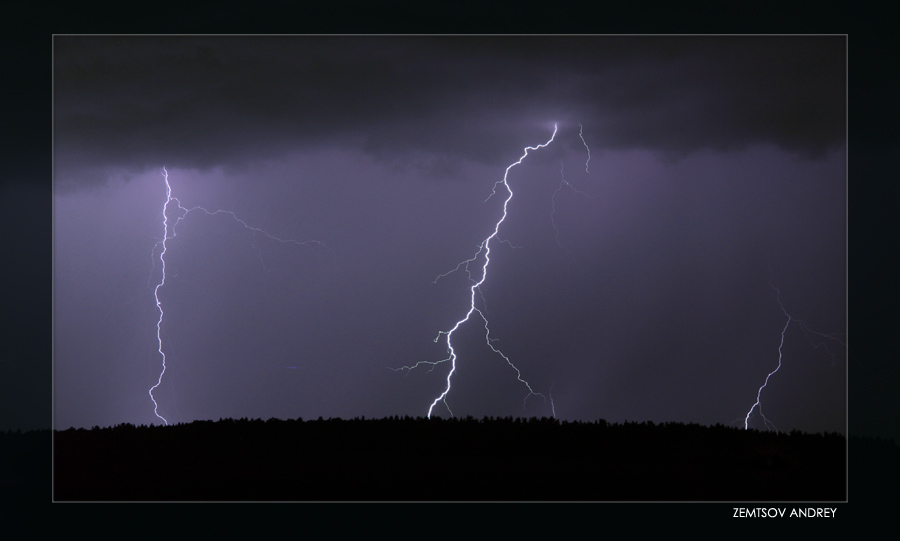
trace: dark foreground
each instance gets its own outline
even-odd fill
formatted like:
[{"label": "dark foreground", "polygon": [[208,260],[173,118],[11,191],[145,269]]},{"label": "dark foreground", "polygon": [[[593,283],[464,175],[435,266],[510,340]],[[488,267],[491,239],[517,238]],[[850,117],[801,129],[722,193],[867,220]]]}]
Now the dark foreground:
[{"label": "dark foreground", "polygon": [[445,500],[562,501],[846,501],[846,440],[842,435],[779,434],[691,424],[651,424],[563,423],[550,419],[407,419],[290,421],[228,420],[197,422],[166,427],[121,425],[107,429],[54,431],[54,500],[110,501],[259,500],[441,501]]}]

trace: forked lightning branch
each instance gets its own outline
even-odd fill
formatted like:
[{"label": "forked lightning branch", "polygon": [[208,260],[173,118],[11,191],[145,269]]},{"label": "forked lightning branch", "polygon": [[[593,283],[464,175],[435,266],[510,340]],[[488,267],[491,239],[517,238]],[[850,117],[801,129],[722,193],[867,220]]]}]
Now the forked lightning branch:
[{"label": "forked lightning branch", "polygon": [[[158,259],[161,267],[161,279],[154,288],[154,298],[159,315],[156,325],[156,333],[158,345],[158,351],[162,361],[161,368],[157,381],[148,391],[149,395],[154,407],[154,414],[168,426],[168,421],[159,411],[159,405],[153,392],[161,385],[167,368],[166,364],[167,358],[164,350],[162,336],[165,313],[159,296],[160,290],[166,285],[166,255],[169,241],[176,237],[176,228],[189,213],[196,211],[200,211],[210,216],[221,214],[227,215],[244,228],[263,235],[269,239],[281,243],[295,244],[301,246],[313,244],[322,245],[318,240],[302,241],[279,238],[262,229],[251,226],[231,211],[225,210],[218,210],[212,211],[200,206],[187,208],[182,205],[178,198],[172,196],[172,191],[166,168],[163,167],[163,176],[166,188],[166,199],[162,210],[163,220],[163,237],[153,248],[153,254],[159,249]],[[170,207],[174,204],[179,214],[170,226]],[[157,259],[154,255],[154,266]]]},{"label": "forked lightning branch", "polygon": [[[469,294],[470,299],[469,308],[465,315],[449,331],[440,331],[434,342],[445,340],[448,356],[439,361],[421,361],[413,365],[394,369],[408,371],[423,365],[429,365],[433,368],[439,364],[450,363],[450,368],[447,374],[445,388],[431,403],[427,412],[429,419],[438,403],[442,403],[449,413],[454,415],[446,399],[452,388],[452,379],[456,369],[458,357],[453,344],[453,334],[474,317],[480,318],[484,324],[486,345],[495,353],[501,357],[515,373],[517,379],[527,390],[522,407],[532,395],[545,398],[542,393],[535,392],[530,383],[523,378],[520,370],[507,355],[494,346],[490,331],[488,319],[484,311],[477,306],[477,298],[481,296],[481,286],[487,280],[489,267],[491,260],[491,244],[493,240],[501,241],[498,237],[500,228],[508,216],[508,208],[514,194],[509,182],[510,171],[524,161],[531,151],[535,151],[545,148],[553,142],[557,134],[559,124],[554,124],[553,132],[547,141],[539,145],[526,147],[518,160],[507,167],[501,180],[496,182],[488,199],[506,190],[506,197],[503,203],[502,212],[491,233],[478,245],[478,249],[472,257],[458,264],[456,268],[438,277],[443,277],[461,268],[465,269],[471,283]],[[474,277],[469,267],[482,257],[484,259],[479,272]],[[588,151],[588,157],[584,167],[587,173],[590,156],[587,144],[583,139],[583,127],[579,132],[579,137]],[[555,192],[553,212],[555,212]]]}]

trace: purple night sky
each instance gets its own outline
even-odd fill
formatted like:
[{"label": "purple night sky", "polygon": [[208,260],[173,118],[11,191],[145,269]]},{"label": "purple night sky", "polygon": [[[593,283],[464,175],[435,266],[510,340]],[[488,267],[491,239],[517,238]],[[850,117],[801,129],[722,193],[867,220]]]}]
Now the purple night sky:
[{"label": "purple night sky", "polygon": [[[154,395],[169,424],[204,419],[423,416],[445,386],[449,362],[405,372],[390,369],[447,358],[446,341],[433,341],[468,312],[471,283],[463,269],[434,281],[474,255],[502,215],[503,191],[484,201],[525,147],[555,140],[508,171],[513,197],[491,250],[491,262],[477,301],[490,320],[491,337],[541,397],[530,397],[513,369],[486,345],[483,322],[476,316],[452,335],[458,358],[447,403],[455,416],[551,416],[571,420],[687,422],[741,426],[765,378],[777,365],[785,318],[771,281],[792,321],[784,335],[782,366],[762,393],[762,412],[780,430],[846,432],[847,180],[846,37],[56,37],[54,44],[53,428],[159,423],[148,392],[161,373],[154,288],[159,281],[166,167],[173,195],[185,206],[232,211],[246,223],[281,238],[322,244],[278,243],[222,214],[189,213],[167,242],[162,334],[168,369]],[[765,428],[755,409],[749,427]]]}]

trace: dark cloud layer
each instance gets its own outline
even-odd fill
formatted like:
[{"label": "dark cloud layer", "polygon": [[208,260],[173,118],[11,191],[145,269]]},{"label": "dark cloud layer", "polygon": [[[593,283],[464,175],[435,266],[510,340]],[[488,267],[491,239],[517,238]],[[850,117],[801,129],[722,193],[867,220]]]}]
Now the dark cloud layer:
[{"label": "dark cloud layer", "polygon": [[495,156],[510,144],[527,145],[524,127],[531,123],[585,123],[594,127],[595,143],[611,149],[650,149],[678,158],[703,149],[727,150],[768,143],[796,152],[817,156],[841,143],[845,130],[846,39],[839,37],[503,37],[105,37],[58,36],[54,39],[55,159],[60,170],[87,168],[98,161],[108,168],[141,169],[165,162],[173,166],[206,168],[266,157],[279,157],[296,146],[362,145],[370,152],[391,155],[424,151],[496,164]]}]

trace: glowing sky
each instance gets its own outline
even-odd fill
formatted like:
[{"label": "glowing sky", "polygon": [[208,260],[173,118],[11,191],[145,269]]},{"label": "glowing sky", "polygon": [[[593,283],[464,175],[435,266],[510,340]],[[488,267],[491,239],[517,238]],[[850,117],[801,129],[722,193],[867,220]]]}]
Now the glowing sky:
[{"label": "glowing sky", "polygon": [[[545,143],[558,123],[554,144],[532,153],[508,174],[515,196],[492,251],[490,273],[482,288],[493,337],[538,393],[552,391],[558,418],[675,421],[740,426],[766,376],[776,365],[785,319],[769,281],[779,288],[785,311],[818,332],[844,335],[847,309],[846,40],[842,37],[479,37],[202,37],[55,37],[54,42],[54,427],[158,423],[147,391],[160,374],[153,287],[160,279],[151,254],[163,232],[164,165],[174,193],[185,206],[230,210],[249,224],[284,238],[321,241],[324,246],[280,245],[221,216],[191,213],[168,244],[166,286],[158,292],[167,314],[162,327],[168,370],[156,396],[168,422],[226,418],[294,418],[423,415],[445,386],[447,365],[405,373],[388,369],[446,358],[446,346],[432,340],[464,316],[470,300],[465,272],[434,280],[474,254],[502,212],[500,197],[484,200],[525,147]],[[780,430],[845,431],[847,357],[832,340],[833,357],[797,324],[788,326],[781,368],[762,395],[763,412]],[[449,403],[455,415],[551,415],[550,403],[530,398],[507,364],[484,345],[484,328],[477,324],[453,334],[459,358]]]}]

